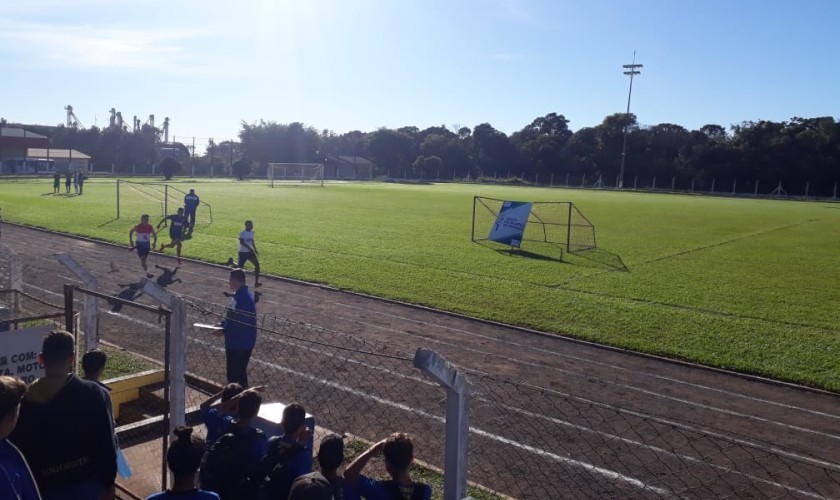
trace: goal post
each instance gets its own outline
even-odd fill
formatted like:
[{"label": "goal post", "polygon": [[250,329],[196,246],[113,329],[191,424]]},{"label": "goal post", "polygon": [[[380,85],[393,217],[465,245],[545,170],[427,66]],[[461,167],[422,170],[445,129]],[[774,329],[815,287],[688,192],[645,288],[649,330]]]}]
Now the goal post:
[{"label": "goal post", "polygon": [[[161,218],[176,211],[180,207],[184,207],[184,197],[188,192],[166,183],[156,182],[138,182],[118,179],[116,185],[116,219],[125,218],[133,219],[147,213],[152,219]],[[211,225],[213,221],[211,205],[202,199],[197,214],[197,225]]]},{"label": "goal post", "polygon": [[521,238],[515,246],[528,250],[544,245],[558,246],[571,253],[596,248],[595,227],[583,214],[573,202],[514,202],[486,197],[474,196],[471,236],[472,242],[492,241],[491,236],[498,227],[499,215],[506,207],[528,205],[528,212]]},{"label": "goal post", "polygon": [[324,185],[324,165],[319,163],[268,163],[267,170],[267,179],[270,187],[274,187],[276,180],[277,182],[288,181],[309,182]]}]

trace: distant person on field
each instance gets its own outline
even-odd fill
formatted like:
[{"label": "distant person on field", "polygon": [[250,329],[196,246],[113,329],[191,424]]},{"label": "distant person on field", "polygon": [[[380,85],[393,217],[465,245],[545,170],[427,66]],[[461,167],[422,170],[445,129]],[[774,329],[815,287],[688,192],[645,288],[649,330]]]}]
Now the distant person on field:
[{"label": "distant person on field", "polygon": [[[239,239],[238,268],[244,269],[245,263],[250,261],[254,266],[254,270],[255,278],[254,287],[260,287],[261,283],[259,282],[260,270],[258,254],[254,238],[253,223],[249,220],[245,222],[245,229],[240,232]],[[232,257],[228,262],[229,266],[233,264]]]},{"label": "distant person on field", "polygon": [[76,170],[73,174],[73,183],[76,194],[79,194],[79,178],[81,174],[80,171]]},{"label": "distant person on field", "polygon": [[[344,477],[359,493],[363,497],[369,500],[383,500],[401,498],[409,499],[430,500],[432,493],[431,485],[413,481],[409,472],[409,468],[414,459],[412,438],[408,435],[403,433],[394,433],[387,438],[375,444],[355,459],[345,470]],[[365,466],[371,458],[381,452],[383,454],[386,469],[391,478],[387,480],[377,480],[371,479],[361,474]]]},{"label": "distant person on field", "polygon": [[176,438],[170,445],[166,457],[168,466],[172,473],[174,480],[171,489],[148,496],[146,500],[219,500],[218,494],[196,488],[196,477],[205,450],[202,440],[193,434],[193,427],[179,426],[174,431]]},{"label": "distant person on field", "polygon": [[186,222],[189,233],[192,234],[196,219],[196,212],[200,202],[199,197],[195,193],[194,189],[190,189],[188,194],[184,197],[184,203]]},{"label": "distant person on field", "polygon": [[66,193],[69,194],[70,192],[71,185],[73,181],[73,173],[69,168],[65,174],[65,183]]},{"label": "distant person on field", "polygon": [[227,383],[239,383],[244,388],[248,387],[247,369],[251,354],[256,342],[257,331],[256,322],[256,307],[253,296],[247,286],[245,272],[241,269],[233,269],[229,275],[229,290],[233,295],[221,326],[225,342],[226,366]]},{"label": "distant person on field", "polygon": [[[228,402],[244,390],[240,384],[236,383],[229,383],[222,390],[201,403],[200,408],[203,417],[206,430],[206,445],[208,448],[217,441],[219,437],[227,432],[232,424],[236,416],[234,405]],[[221,404],[215,405],[213,404],[220,400]]]},{"label": "distant person on field", "polygon": [[61,178],[61,173],[57,171],[55,171],[53,175],[53,194],[59,194],[60,192]]},{"label": "distant person on field", "polygon": [[34,500],[40,500],[41,496],[39,492],[32,473],[23,455],[16,446],[6,439],[15,427],[18,419],[20,403],[27,389],[26,383],[16,377],[10,376],[0,376],[0,498],[5,499]]},{"label": "distant person on field", "polygon": [[143,214],[140,219],[140,223],[131,229],[129,233],[129,237],[130,249],[136,249],[143,269],[147,278],[151,278],[152,274],[148,272],[147,258],[152,248],[156,247],[157,238],[157,234],[153,226],[149,225],[149,215]]},{"label": "distant person on field", "polygon": [[83,192],[84,183],[87,178],[87,177],[84,172],[80,170],[78,173],[78,194],[82,196]]},{"label": "distant person on field", "polygon": [[117,471],[117,460],[113,424],[108,409],[108,401],[98,383],[80,379],[72,373],[75,360],[74,336],[64,331],[52,331],[45,337],[39,359],[45,367],[45,376],[33,382],[21,403],[19,423],[9,438],[19,447],[30,466],[44,500],[87,499],[113,499],[115,495],[114,481]]},{"label": "distant person on field", "polygon": [[166,221],[170,222],[169,228],[170,244],[162,244],[159,250],[160,252],[164,252],[166,248],[176,247],[177,263],[180,267],[181,263],[181,257],[182,241],[186,224],[184,214],[184,208],[178,208],[177,213],[164,217],[157,225],[158,230]]}]

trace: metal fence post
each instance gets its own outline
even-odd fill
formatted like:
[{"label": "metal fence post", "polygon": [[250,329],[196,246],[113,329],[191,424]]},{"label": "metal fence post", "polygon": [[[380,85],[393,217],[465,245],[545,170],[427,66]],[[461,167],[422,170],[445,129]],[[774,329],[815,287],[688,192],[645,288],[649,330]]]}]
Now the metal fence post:
[{"label": "metal fence post", "polygon": [[170,371],[169,380],[169,433],[171,434],[177,426],[185,424],[186,393],[186,358],[188,323],[186,305],[178,296],[171,294],[150,280],[145,280],[143,287],[143,292],[172,310],[172,316],[170,337],[169,362]]},{"label": "metal fence post", "polygon": [[435,352],[427,349],[419,349],[415,352],[414,361],[414,366],[422,371],[428,376],[447,390],[446,433],[444,479],[444,500],[458,500],[466,497],[468,453],[469,419],[469,407],[470,385],[466,378],[451,363]]},{"label": "metal fence post", "polygon": [[[84,348],[86,352],[98,347],[99,340],[98,317],[98,298],[89,294],[84,294],[83,329],[85,336],[84,338],[85,342]],[[94,291],[98,291],[98,283],[95,277],[69,254],[65,253],[54,254],[57,261],[66,267],[81,280],[86,288]]]}]

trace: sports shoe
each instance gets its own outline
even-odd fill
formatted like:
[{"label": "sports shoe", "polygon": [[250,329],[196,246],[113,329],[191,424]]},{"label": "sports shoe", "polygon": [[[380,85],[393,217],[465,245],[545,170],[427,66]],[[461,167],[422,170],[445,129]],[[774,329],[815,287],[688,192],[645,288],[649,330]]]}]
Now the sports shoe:
[{"label": "sports shoe", "polygon": [[182,262],[181,258],[179,256],[177,259],[177,265],[180,266],[181,266]]},{"label": "sports shoe", "polygon": [[234,267],[235,265],[234,261],[232,257],[230,257],[226,263],[226,265],[230,267]]},{"label": "sports shoe", "polygon": [[161,245],[161,246],[158,251],[159,252],[164,252],[165,250],[165,245]]}]

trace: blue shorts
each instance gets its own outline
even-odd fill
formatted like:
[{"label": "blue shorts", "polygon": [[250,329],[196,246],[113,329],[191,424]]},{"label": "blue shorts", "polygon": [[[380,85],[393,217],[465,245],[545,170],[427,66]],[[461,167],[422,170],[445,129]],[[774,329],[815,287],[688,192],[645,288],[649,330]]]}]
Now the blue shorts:
[{"label": "blue shorts", "polygon": [[183,235],[182,232],[171,232],[170,231],[169,236],[172,241],[179,241],[183,239]]},{"label": "blue shorts", "polygon": [[149,244],[145,243],[138,243],[136,246],[137,253],[139,257],[145,257],[149,254],[151,249]]}]

